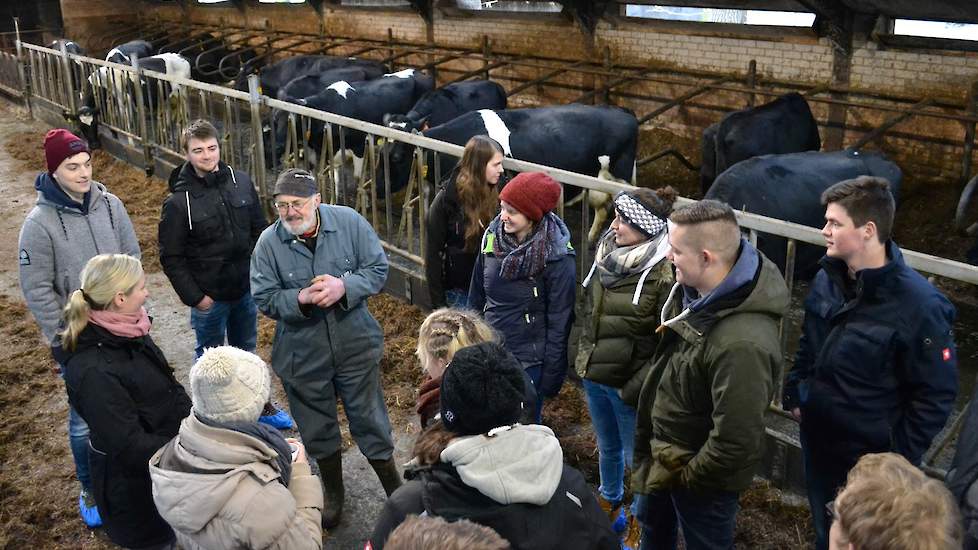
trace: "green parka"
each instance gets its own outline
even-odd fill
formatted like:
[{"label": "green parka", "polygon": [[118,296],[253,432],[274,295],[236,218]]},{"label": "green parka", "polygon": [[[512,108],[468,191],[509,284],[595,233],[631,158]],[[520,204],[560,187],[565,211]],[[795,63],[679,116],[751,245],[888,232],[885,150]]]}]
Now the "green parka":
[{"label": "green parka", "polygon": [[623,278],[606,289],[597,275],[590,281],[593,303],[592,316],[586,324],[576,365],[579,375],[589,380],[615,388],[620,388],[623,401],[630,406],[636,406],[641,388],[651,366],[651,360],[659,339],[655,332],[660,320],[660,313],[673,282],[672,268],[668,261],[663,260],[650,271],[643,284],[637,305],[633,304],[634,295],[642,273],[638,272]]},{"label": "green parka", "polygon": [[[777,266],[752,249],[761,260],[751,280],[727,295],[718,297],[702,309],[664,328],[651,371],[642,388],[638,406],[632,487],[635,492],[646,494],[678,486],[739,492],[749,487],[758,464],[762,457],[765,413],[772,398],[775,378],[781,375],[782,359],[778,324],[788,308],[789,294]],[[682,312],[680,295],[668,305],[667,320],[675,317]]]}]

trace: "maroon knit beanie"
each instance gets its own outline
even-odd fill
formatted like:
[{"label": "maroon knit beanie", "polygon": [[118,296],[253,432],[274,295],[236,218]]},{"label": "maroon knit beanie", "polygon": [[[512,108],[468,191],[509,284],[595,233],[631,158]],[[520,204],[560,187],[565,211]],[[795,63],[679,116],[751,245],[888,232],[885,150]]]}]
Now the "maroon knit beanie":
[{"label": "maroon knit beanie", "polygon": [[509,182],[505,186],[499,195],[500,200],[507,203],[534,222],[540,222],[545,215],[556,207],[561,193],[561,187],[559,183],[543,172],[528,172],[519,174]]},{"label": "maroon knit beanie", "polygon": [[45,135],[44,142],[44,148],[48,172],[52,174],[65,159],[82,152],[92,154],[87,143],[67,130],[63,129],[52,129]]}]

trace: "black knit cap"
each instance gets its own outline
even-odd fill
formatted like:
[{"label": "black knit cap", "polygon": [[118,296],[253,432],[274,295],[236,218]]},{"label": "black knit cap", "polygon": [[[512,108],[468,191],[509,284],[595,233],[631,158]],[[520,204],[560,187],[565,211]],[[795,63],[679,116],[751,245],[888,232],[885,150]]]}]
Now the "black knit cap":
[{"label": "black knit cap", "polygon": [[442,421],[449,430],[460,435],[473,435],[486,433],[494,428],[516,423],[520,416],[525,393],[524,376],[520,365],[510,353],[497,343],[489,342],[463,348],[454,355],[442,379],[440,400]]}]

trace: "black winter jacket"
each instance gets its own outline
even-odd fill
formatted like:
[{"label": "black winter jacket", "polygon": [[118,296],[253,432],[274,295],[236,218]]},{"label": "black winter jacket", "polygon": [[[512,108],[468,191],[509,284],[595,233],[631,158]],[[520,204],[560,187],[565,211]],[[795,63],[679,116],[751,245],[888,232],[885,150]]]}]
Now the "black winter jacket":
[{"label": "black winter jacket", "polygon": [[944,425],[952,409],[958,390],[957,358],[952,328],[956,308],[921,275],[906,265],[896,243],[887,242],[888,263],[881,268],[861,270],[852,282],[843,261],[825,257],[806,300],[803,331],[793,370],[788,374],[783,399],[785,409],[801,408],[803,429],[813,450],[831,454],[833,459],[853,463],[864,453],[895,451],[916,465]]},{"label": "black winter jacket", "polygon": [[170,194],[163,204],[159,228],[160,260],[165,273],[183,303],[192,307],[197,305],[206,295],[217,301],[234,301],[250,291],[249,282],[250,257],[258,237],[268,224],[252,181],[248,175],[220,162],[217,171],[202,178],[198,177],[190,164],[186,162],[171,172],[169,180]]},{"label": "black winter jacket", "polygon": [[74,351],[69,352],[64,371],[69,401],[90,427],[90,455],[93,491],[106,531],[113,542],[125,547],[142,547],[165,542],[173,536],[171,530],[158,514],[154,505],[148,467],[150,457],[178,433],[180,423],[190,412],[191,402],[183,387],[178,383],[162,352],[148,335],[140,338],[119,337],[96,325],[90,323],[81,333]]},{"label": "black winter jacket", "polygon": [[425,256],[425,269],[432,309],[446,306],[445,289],[462,289],[467,291],[478,251],[474,250],[470,252],[465,250],[465,239],[466,223],[465,214],[459,201],[455,184],[457,169],[444,182],[433,200],[427,215],[427,240]]},{"label": "black winter jacket", "polygon": [[433,466],[405,473],[411,480],[391,495],[370,539],[372,550],[382,550],[390,533],[410,514],[419,515],[425,511],[429,515],[441,517],[450,522],[465,519],[491,528],[510,543],[514,550],[612,550],[620,547],[612,532],[607,516],[602,511],[580,472],[565,464],[559,484],[550,501],[542,506],[524,503],[500,504],[464,483],[455,469],[451,465],[440,463]]},{"label": "black winter jacket", "polygon": [[494,229],[499,220],[498,215],[489,225],[484,237],[482,249],[476,260],[469,289],[469,307],[483,313],[487,322],[503,335],[506,347],[522,364],[524,368],[542,367],[542,376],[538,391],[539,396],[550,398],[558,393],[566,374],[568,363],[568,339],[573,322],[576,285],[575,253],[570,244],[570,233],[561,220],[562,236],[559,243],[551,243],[551,252],[544,269],[538,276],[507,281],[500,274],[502,259],[495,257],[493,251]]}]

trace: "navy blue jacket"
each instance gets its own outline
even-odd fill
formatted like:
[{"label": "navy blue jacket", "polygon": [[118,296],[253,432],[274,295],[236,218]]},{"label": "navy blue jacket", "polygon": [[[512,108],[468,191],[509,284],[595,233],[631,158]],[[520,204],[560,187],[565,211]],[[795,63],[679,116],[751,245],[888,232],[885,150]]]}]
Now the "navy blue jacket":
[{"label": "navy blue jacket", "polygon": [[958,391],[957,359],[952,329],[956,308],[921,275],[906,265],[898,247],[891,240],[887,244],[888,263],[881,268],[861,270],[854,281],[849,279],[845,262],[825,256],[805,303],[803,331],[793,370],[787,378],[783,399],[785,409],[802,408],[802,427],[812,449],[854,462],[861,454],[894,450],[916,465],[947,420]]},{"label": "navy blue jacket", "polygon": [[561,238],[553,244],[545,268],[538,276],[508,281],[499,275],[503,259],[493,256],[494,231],[499,221],[498,215],[489,225],[482,241],[483,245],[473,269],[468,299],[469,307],[483,313],[486,321],[503,336],[505,347],[527,368],[542,366],[542,375],[538,393],[541,397],[552,397],[557,394],[566,375],[569,334],[574,321],[574,310],[576,283],[575,253],[570,244],[570,232],[560,220]]}]

